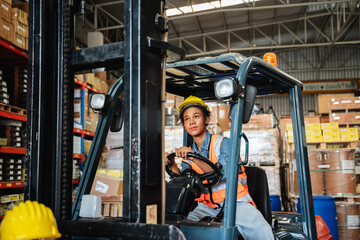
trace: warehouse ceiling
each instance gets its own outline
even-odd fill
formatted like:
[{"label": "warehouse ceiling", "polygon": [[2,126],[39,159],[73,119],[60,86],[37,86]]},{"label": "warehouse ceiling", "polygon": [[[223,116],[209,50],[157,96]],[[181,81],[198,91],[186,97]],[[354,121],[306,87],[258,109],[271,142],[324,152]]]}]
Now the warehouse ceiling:
[{"label": "warehouse ceiling", "polygon": [[[356,47],[360,46],[359,17],[359,0],[224,0],[218,1],[194,0],[166,0],[166,6],[169,22],[169,42],[185,49],[187,58],[193,58],[212,55],[217,55],[229,52],[238,52],[244,55],[259,55],[269,51],[280,51],[298,48],[313,47],[352,46]],[[104,32],[106,42],[123,41],[123,21],[124,1],[104,0],[88,0],[93,7],[93,13],[88,15],[87,23],[91,30]]]}]

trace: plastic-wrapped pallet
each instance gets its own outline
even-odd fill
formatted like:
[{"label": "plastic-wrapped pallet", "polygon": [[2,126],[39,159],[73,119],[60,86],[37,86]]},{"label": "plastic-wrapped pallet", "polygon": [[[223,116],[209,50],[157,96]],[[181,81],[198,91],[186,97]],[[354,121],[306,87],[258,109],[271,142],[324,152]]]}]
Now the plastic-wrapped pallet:
[{"label": "plastic-wrapped pallet", "polygon": [[73,153],[76,154],[82,154],[81,147],[81,139],[82,141],[81,137],[75,136],[73,136]]},{"label": "plastic-wrapped pallet", "polygon": [[[274,128],[272,129],[267,129],[247,130],[249,129],[243,131],[246,135],[249,141],[249,165],[253,164],[259,166],[279,166],[280,162],[279,151],[279,131]],[[244,156],[245,149],[245,145],[242,141],[241,146],[241,156]],[[225,131],[227,132],[223,132],[223,136],[230,137],[230,131]]]},{"label": "plastic-wrapped pallet", "polygon": [[165,129],[165,152],[169,152],[175,149],[183,146],[183,127],[181,126],[166,126]]},{"label": "plastic-wrapped pallet", "polygon": [[[280,195],[280,172],[279,165],[280,167],[279,146],[279,133],[278,129],[273,128],[271,129],[257,129],[252,130],[248,129],[244,130],[244,134],[245,133],[249,141],[249,160],[248,164],[251,165],[259,166],[265,170],[268,179],[269,191],[271,195]],[[241,157],[244,156],[245,149],[245,145],[242,140],[241,147]],[[223,136],[230,137],[230,131],[225,131],[227,132],[223,132]]]},{"label": "plastic-wrapped pallet", "polygon": [[[183,131],[184,131],[182,126],[166,126],[165,129],[165,152],[170,152],[174,150],[176,148],[182,147],[183,145]],[[179,168],[180,168],[181,163],[181,159],[179,158],[175,158],[175,162],[176,162]],[[167,173],[165,178],[168,182],[169,178],[169,175],[168,177]]]},{"label": "plastic-wrapped pallet", "polygon": [[269,190],[270,195],[281,195],[280,190],[280,168],[277,166],[263,166],[260,168],[263,168],[265,170],[267,177],[268,182]]}]

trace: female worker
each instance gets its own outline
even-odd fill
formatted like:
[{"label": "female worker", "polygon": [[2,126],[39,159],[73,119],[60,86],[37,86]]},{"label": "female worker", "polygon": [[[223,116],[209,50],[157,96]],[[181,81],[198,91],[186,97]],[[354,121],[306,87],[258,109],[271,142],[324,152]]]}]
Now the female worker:
[{"label": "female worker", "polygon": [[[227,164],[229,159],[230,145],[230,139],[217,135],[211,135],[206,128],[210,120],[209,115],[210,114],[208,106],[198,97],[190,96],[179,106],[179,115],[184,127],[188,134],[192,136],[194,141],[192,147],[182,147],[175,150],[176,156],[183,158],[182,166],[182,171],[187,168],[191,168],[199,173],[214,171],[211,167],[204,162],[195,158],[187,157],[187,152],[194,152],[202,155],[214,163],[218,162],[223,166],[221,171],[222,177],[219,183],[212,187],[210,193],[204,193],[197,199],[198,205],[193,211],[189,213],[188,218],[190,220],[198,221],[207,216],[214,217],[219,213],[224,203],[226,190],[227,168]],[[243,173],[239,175],[236,212],[236,222],[237,228],[241,234],[246,239],[257,239],[255,240],[273,239],[272,229],[262,215],[257,209],[251,197],[248,192],[246,181],[246,175],[242,166]],[[165,155],[165,164],[169,166],[174,173],[180,174],[180,171],[175,162],[167,159],[168,152]]]}]

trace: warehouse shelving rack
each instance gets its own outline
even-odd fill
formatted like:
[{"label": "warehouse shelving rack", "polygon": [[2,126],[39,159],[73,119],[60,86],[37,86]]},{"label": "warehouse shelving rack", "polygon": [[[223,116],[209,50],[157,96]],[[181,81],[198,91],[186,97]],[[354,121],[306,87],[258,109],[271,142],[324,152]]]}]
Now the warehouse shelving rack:
[{"label": "warehouse shelving rack", "polygon": [[[75,128],[74,126],[74,134],[81,137],[81,154],[73,154],[73,158],[76,159],[80,160],[80,168],[81,172],[83,170],[84,158],[85,157],[84,150],[84,139],[86,138],[90,138],[94,137],[94,133],[89,131],[85,130],[85,90],[86,88],[92,92],[100,92],[100,91],[91,86],[86,83],[84,79],[82,80],[75,78],[74,81],[76,86],[80,87],[80,97],[73,99],[79,99],[80,101],[80,109],[81,113],[80,118],[81,119],[79,124],[82,128]],[[78,183],[78,180],[76,180],[76,183]]]},{"label": "warehouse shelving rack", "polygon": [[[0,38],[0,64],[7,66],[26,65],[28,60],[28,55],[26,51],[22,50],[10,43]],[[20,108],[2,104],[0,110],[0,117],[10,119],[26,122],[27,121],[26,114],[26,110]],[[24,191],[24,181],[0,181],[0,195],[5,195],[9,193],[18,193]],[[25,155],[27,149],[18,147],[6,146],[0,146],[0,153],[7,154]],[[2,220],[3,215],[0,218]]]}]

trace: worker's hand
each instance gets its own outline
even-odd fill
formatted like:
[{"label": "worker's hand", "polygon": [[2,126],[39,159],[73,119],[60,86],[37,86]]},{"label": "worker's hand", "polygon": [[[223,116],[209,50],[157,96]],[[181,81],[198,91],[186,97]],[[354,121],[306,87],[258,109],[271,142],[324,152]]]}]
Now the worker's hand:
[{"label": "worker's hand", "polygon": [[177,157],[180,157],[184,159],[193,161],[193,158],[191,157],[187,157],[187,155],[189,152],[193,152],[191,148],[192,147],[181,147],[176,149],[175,147],[175,152]]},{"label": "worker's hand", "polygon": [[172,151],[170,152],[165,152],[165,166],[169,166],[169,167],[173,165],[175,163],[174,158],[171,160],[168,159],[168,155],[174,152]]}]

